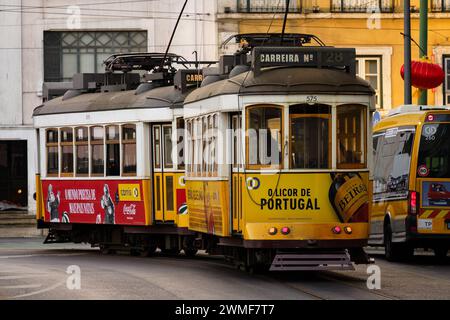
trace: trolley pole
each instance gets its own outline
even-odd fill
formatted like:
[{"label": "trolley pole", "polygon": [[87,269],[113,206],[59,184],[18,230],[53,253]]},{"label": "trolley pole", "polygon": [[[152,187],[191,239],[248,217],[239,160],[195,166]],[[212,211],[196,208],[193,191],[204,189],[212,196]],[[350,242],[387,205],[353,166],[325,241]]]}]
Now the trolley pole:
[{"label": "trolley pole", "polygon": [[[427,46],[428,24],[428,0],[420,0],[420,37],[419,42],[420,46],[419,51],[420,51],[419,58],[427,58]],[[420,105],[427,105],[427,90],[422,88],[419,92],[419,96],[418,103]]]},{"label": "trolley pole", "polygon": [[411,81],[411,37],[410,14],[410,0],[404,0],[404,104],[412,104]]}]

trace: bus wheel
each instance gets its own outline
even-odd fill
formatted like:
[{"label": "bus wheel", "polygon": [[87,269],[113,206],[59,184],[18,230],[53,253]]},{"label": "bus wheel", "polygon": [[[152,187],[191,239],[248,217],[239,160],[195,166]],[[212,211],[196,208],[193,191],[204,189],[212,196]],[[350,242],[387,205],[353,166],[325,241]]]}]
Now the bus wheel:
[{"label": "bus wheel", "polygon": [[432,250],[434,250],[434,253],[435,257],[441,261],[445,260],[447,258],[448,248],[444,247],[436,247]]},{"label": "bus wheel", "polygon": [[387,224],[384,231],[385,256],[388,261],[397,261],[409,258],[413,256],[414,252],[414,248],[404,243],[394,243],[392,240],[392,229],[390,224]]}]

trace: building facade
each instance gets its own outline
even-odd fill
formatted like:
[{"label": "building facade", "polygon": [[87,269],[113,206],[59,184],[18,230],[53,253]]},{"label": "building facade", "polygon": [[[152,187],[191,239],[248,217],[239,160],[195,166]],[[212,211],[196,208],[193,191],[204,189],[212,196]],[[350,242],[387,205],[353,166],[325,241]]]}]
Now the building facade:
[{"label": "building facade", "polygon": [[[75,72],[103,72],[103,59],[114,53],[123,52],[164,52],[184,0],[135,1],[119,0],[89,2],[84,0],[3,0],[0,9],[0,60],[2,64],[0,75],[0,210],[19,207],[34,212],[36,206],[33,196],[35,192],[35,175],[37,171],[36,135],[32,126],[32,113],[34,108],[42,104],[42,88],[44,82],[70,81]],[[190,61],[195,59],[193,51],[197,52],[199,60],[213,60],[217,58],[217,27],[215,21],[216,1],[194,0],[189,1],[181,20],[170,51],[183,56]]]},{"label": "building facade", "polygon": [[[403,4],[403,0],[291,0],[286,28],[286,32],[308,33],[316,35],[327,45],[341,47],[355,47],[358,59],[357,68],[358,75],[370,82],[376,91],[377,97],[377,108],[383,114],[390,109],[403,103],[403,81],[400,74],[400,70],[403,63]],[[286,0],[219,0],[217,17],[219,34],[219,42],[234,33],[271,32],[280,32],[282,28]],[[428,90],[428,104],[450,104],[450,0],[432,0],[427,2],[429,7],[428,56],[432,61],[442,66],[446,74],[446,79],[443,85],[433,90]],[[419,42],[419,0],[411,0],[411,34],[414,41]],[[412,43],[412,60],[419,60],[419,47]],[[417,102],[418,90],[413,88],[413,103]],[[221,50],[233,50],[232,45]]]}]

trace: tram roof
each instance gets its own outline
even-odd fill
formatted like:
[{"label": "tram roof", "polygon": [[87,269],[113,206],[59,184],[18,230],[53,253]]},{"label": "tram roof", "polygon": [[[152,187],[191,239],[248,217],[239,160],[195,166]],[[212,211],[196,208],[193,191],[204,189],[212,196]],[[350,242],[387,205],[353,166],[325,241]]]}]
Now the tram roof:
[{"label": "tram roof", "polygon": [[201,100],[220,95],[238,94],[243,95],[291,94],[303,94],[301,93],[328,94],[373,95],[375,92],[368,82],[358,77],[337,69],[315,68],[279,67],[265,69],[260,75],[256,76],[253,71],[244,72],[232,78],[215,82],[198,89],[193,92],[186,98],[185,103],[191,103]]},{"label": "tram roof", "polygon": [[148,108],[150,109],[163,108],[182,108],[184,99],[191,90],[184,93],[172,86],[166,86],[153,89],[139,94],[135,94],[136,90],[96,93],[84,93],[74,97],[66,99],[62,97],[57,98],[47,101],[42,105],[34,109],[33,116],[69,113],[105,111]]}]

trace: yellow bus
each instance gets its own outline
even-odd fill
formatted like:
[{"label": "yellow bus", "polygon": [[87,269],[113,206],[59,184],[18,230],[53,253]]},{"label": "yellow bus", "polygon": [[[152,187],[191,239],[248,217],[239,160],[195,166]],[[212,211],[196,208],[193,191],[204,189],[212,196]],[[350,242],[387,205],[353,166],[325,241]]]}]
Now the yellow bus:
[{"label": "yellow bus", "polygon": [[388,116],[375,125],[373,131],[374,163],[373,200],[369,243],[373,245],[384,245],[386,258],[391,261],[412,256],[415,248],[432,248],[436,256],[442,258],[446,257],[450,241],[450,107],[439,107],[407,105],[394,109],[389,112]]}]

